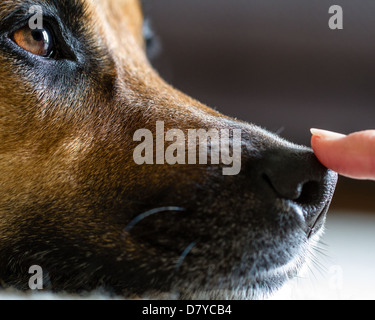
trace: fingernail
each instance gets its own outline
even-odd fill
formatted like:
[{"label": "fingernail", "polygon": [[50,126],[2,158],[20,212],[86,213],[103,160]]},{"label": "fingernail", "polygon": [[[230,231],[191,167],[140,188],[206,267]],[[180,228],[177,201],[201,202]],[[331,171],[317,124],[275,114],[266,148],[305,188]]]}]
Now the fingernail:
[{"label": "fingernail", "polygon": [[339,133],[319,129],[315,129],[315,128],[310,130],[312,135],[315,136],[328,140],[336,140],[342,138],[347,136]]}]

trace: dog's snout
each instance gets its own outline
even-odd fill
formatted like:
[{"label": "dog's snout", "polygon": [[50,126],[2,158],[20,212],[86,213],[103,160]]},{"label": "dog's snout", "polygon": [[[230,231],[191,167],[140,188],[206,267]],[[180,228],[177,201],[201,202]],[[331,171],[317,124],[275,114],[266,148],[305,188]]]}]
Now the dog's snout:
[{"label": "dog's snout", "polygon": [[310,149],[286,148],[277,148],[269,150],[263,155],[259,170],[262,176],[263,183],[269,188],[273,189],[273,194],[278,198],[294,202],[303,207],[314,208],[320,208],[325,205],[329,196],[328,190],[333,182],[332,172],[323,166],[318,160]]},{"label": "dog's snout", "polygon": [[304,150],[291,152],[289,149],[280,149],[268,152],[263,160],[262,177],[272,188],[278,197],[283,199],[295,201],[300,204],[304,204],[308,205],[320,200],[324,194],[323,186],[327,176],[328,170],[320,164],[312,151],[308,150]]},{"label": "dog's snout", "polygon": [[316,201],[320,197],[322,185],[326,177],[328,170],[320,164],[312,152],[308,151],[298,152],[290,152],[290,150],[283,149],[275,151],[269,152],[265,158],[262,171],[263,177],[272,188],[278,197],[289,200],[292,200],[301,204],[310,204]]},{"label": "dog's snout", "polygon": [[301,208],[304,216],[306,232],[309,237],[323,225],[324,218],[329,206],[337,179],[337,175],[323,166],[317,159],[311,149],[301,149],[281,148],[270,151],[267,151],[261,162],[262,181],[267,188],[272,190],[273,197],[284,200]]},{"label": "dog's snout", "polygon": [[277,176],[265,174],[264,173],[263,177],[270,185],[279,197],[284,199],[291,200],[295,201],[302,204],[311,202],[315,199],[314,195],[318,194],[319,184],[317,181],[303,181],[299,182],[297,181],[293,181],[281,182],[278,174]]}]

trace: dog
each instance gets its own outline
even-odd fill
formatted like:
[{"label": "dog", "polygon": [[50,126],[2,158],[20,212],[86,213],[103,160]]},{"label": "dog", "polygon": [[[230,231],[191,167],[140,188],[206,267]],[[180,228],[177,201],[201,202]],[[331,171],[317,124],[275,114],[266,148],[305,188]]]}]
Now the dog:
[{"label": "dog", "polygon": [[[136,0],[3,0],[0,4],[0,282],[3,289],[30,290],[30,266],[39,266],[43,272],[43,290],[59,293],[83,294],[99,290],[124,298],[233,299],[249,299],[266,297],[296,275],[311,256],[314,246],[322,232],[327,211],[332,200],[338,175],[320,165],[310,148],[296,145],[257,126],[224,116],[182,93],[163,81],[148,61],[142,29],[144,21],[141,4]],[[134,151],[140,143],[133,138],[140,128],[155,135],[158,120],[166,129],[177,129],[186,134],[191,129],[241,131],[241,169],[238,175],[223,175],[224,164],[176,164],[161,163],[139,164],[134,161]],[[33,5],[43,11],[43,28],[33,29],[29,23],[36,11],[29,11]],[[228,145],[235,145],[232,138]]]}]

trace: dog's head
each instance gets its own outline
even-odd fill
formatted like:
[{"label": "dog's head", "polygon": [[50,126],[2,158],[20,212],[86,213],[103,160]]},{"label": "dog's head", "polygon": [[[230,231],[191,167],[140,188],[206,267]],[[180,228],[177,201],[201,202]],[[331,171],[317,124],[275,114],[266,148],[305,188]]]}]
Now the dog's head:
[{"label": "dog's head", "polygon": [[[140,5],[136,0],[3,0],[0,5],[0,280],[4,287],[11,286],[21,289],[28,289],[30,265],[40,265],[44,271],[45,289],[72,292],[90,291],[99,288],[128,297],[172,293],[182,298],[205,297],[254,297],[272,291],[296,274],[307,258],[321,230],[335,187],[337,176],[323,167],[316,159],[310,149],[294,145],[256,126],[225,117],[181,93],[163,82],[147,61],[142,33],[143,20]],[[215,146],[213,135],[206,145],[209,155],[207,165],[200,157],[202,139],[193,149],[187,140],[194,129],[220,136]],[[236,160],[235,150],[242,151],[237,161],[241,168],[230,175],[228,159]],[[42,10],[43,26],[36,28],[38,11]],[[144,162],[140,164],[135,156],[137,149]],[[220,157],[214,159],[213,152],[221,149]]]}]

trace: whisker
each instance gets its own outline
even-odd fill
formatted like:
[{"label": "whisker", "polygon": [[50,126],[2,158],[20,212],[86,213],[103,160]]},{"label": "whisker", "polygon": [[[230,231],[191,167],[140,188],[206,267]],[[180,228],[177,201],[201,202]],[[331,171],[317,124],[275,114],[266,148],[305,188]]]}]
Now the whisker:
[{"label": "whisker", "polygon": [[145,219],[149,217],[158,213],[166,212],[171,211],[176,212],[180,212],[185,211],[185,209],[180,207],[160,207],[162,208],[158,208],[150,210],[139,215],[130,222],[125,229],[125,232],[128,233],[139,223]]},{"label": "whisker", "polygon": [[192,242],[184,251],[180,257],[176,265],[175,269],[178,270],[182,265],[185,259],[190,252],[196,244],[196,242]]}]

